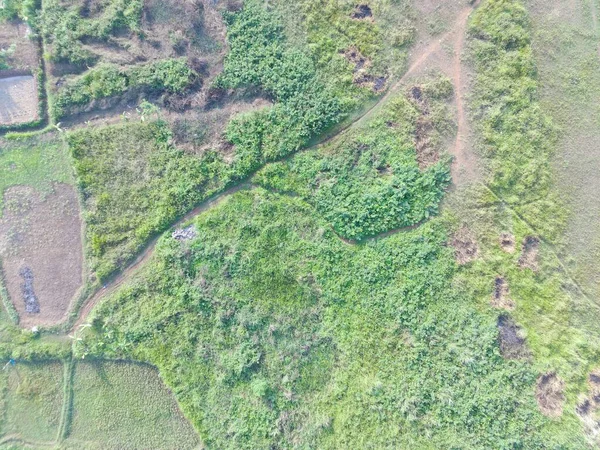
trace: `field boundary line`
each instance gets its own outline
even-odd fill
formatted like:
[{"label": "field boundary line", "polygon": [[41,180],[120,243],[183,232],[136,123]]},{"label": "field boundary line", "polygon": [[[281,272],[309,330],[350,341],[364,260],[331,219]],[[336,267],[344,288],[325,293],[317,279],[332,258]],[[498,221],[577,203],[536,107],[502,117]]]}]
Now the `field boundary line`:
[{"label": "field boundary line", "polygon": [[73,390],[73,383],[75,362],[72,357],[63,362],[64,366],[63,375],[63,401],[59,424],[56,441],[59,444],[63,442],[68,436],[70,429],[72,414]]}]

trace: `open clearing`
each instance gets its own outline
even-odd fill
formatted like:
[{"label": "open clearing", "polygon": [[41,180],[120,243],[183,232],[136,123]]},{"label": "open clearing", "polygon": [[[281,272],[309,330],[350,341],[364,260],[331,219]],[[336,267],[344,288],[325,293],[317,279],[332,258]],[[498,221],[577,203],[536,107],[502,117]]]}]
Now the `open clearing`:
[{"label": "open clearing", "polygon": [[4,213],[0,221],[0,253],[4,278],[10,297],[20,316],[20,324],[24,327],[56,325],[64,320],[70,304],[82,283],[82,271],[83,257],[81,247],[81,226],[77,196],[73,187],[65,184],[54,184],[52,193],[43,197],[31,187],[15,186],[4,192]]},{"label": "open clearing", "polygon": [[69,437],[65,443],[67,448],[138,449],[192,449],[200,446],[197,434],[181,413],[169,390],[165,388],[155,368],[146,365],[124,362],[96,362],[80,362],[75,365],[73,392],[73,411]]},{"label": "open clearing", "polygon": [[4,78],[0,79],[0,124],[5,125],[11,125],[30,122],[38,118],[38,104],[37,85],[34,77],[30,75]]},{"label": "open clearing", "polygon": [[32,448],[91,449],[192,449],[200,447],[197,434],[181,413],[170,391],[165,388],[155,368],[147,365],[123,362],[88,361],[75,363],[48,362],[34,363],[18,362],[13,365],[7,364],[0,372],[0,448]]}]

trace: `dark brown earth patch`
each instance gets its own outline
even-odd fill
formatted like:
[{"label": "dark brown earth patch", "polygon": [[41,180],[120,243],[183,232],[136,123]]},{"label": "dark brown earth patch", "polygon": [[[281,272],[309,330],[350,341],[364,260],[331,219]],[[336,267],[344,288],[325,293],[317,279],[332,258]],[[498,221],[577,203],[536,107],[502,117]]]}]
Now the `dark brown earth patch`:
[{"label": "dark brown earth patch", "polygon": [[508,253],[513,253],[515,250],[515,236],[507,232],[503,232],[500,236],[500,239],[499,239],[502,250]]},{"label": "dark brown earth patch", "polygon": [[429,105],[426,99],[421,86],[415,85],[409,89],[407,95],[409,99],[418,109],[420,113],[415,125],[415,133],[414,138],[417,161],[421,170],[424,170],[439,161],[439,153],[433,144],[431,137],[435,129],[434,125],[430,117],[430,112]]},{"label": "dark brown earth patch", "polygon": [[565,399],[564,392],[564,381],[557,376],[554,371],[538,376],[536,388],[536,398],[540,410],[545,416],[554,418],[562,416]]},{"label": "dark brown earth patch", "polygon": [[65,319],[71,301],[77,294],[82,282],[83,257],[82,252],[81,225],[77,195],[73,186],[62,184],[55,184],[52,192],[44,197],[32,188],[25,186],[15,186],[5,190],[3,215],[0,219],[0,256],[2,260],[2,269],[9,295],[19,315],[21,325],[25,327],[56,325]]},{"label": "dark brown earth patch", "polygon": [[372,11],[368,4],[360,4],[355,7],[355,8],[351,14],[351,18],[355,19],[360,20],[371,18],[372,18]]},{"label": "dark brown earth patch", "polygon": [[539,253],[539,247],[540,241],[537,237],[531,236],[527,236],[522,245],[522,250],[521,255],[518,261],[519,267],[523,268],[527,268],[537,272],[539,265],[538,259]]},{"label": "dark brown earth patch", "polygon": [[493,307],[508,310],[512,310],[516,307],[514,301],[510,298],[509,293],[509,286],[507,282],[503,277],[497,276],[494,282],[494,291],[492,297],[491,304]]},{"label": "dark brown earth patch", "polygon": [[359,86],[371,89],[375,92],[380,92],[384,90],[387,84],[387,78],[383,76],[377,76],[370,73],[371,62],[368,58],[364,57],[356,47],[352,46],[341,52],[341,53],[349,63],[353,65],[353,83]]},{"label": "dark brown earth patch", "polygon": [[455,258],[458,264],[466,264],[477,258],[478,252],[478,247],[472,232],[464,225],[455,232],[452,239],[451,244],[455,251]]},{"label": "dark brown earth patch", "polygon": [[530,355],[529,350],[526,345],[526,341],[523,335],[523,331],[513,320],[509,315],[502,315],[498,317],[497,324],[499,333],[498,338],[499,345],[502,356],[507,359],[528,359]]}]

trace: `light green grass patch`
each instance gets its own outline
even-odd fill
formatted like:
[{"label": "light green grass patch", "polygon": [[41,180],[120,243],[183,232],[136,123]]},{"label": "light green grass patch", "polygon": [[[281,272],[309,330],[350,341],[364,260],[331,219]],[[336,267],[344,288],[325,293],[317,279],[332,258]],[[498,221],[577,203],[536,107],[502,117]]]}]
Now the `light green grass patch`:
[{"label": "light green grass patch", "polygon": [[2,213],[4,191],[9,187],[17,185],[26,185],[31,186],[43,194],[52,192],[52,183],[57,182],[73,184],[74,180],[69,158],[61,138],[56,135],[49,134],[42,136],[16,140],[12,141],[0,140],[0,198],[0,217]]},{"label": "light green grass patch", "polygon": [[19,362],[15,366],[9,365],[0,374],[3,380],[0,384],[0,390],[4,384],[4,394],[1,402],[3,415],[0,424],[0,436],[15,435],[26,441],[40,441],[51,442],[56,439],[59,425],[63,395],[62,385],[63,379],[63,366],[60,362],[36,364]]},{"label": "light green grass patch", "polygon": [[194,430],[180,412],[171,394],[160,380],[157,370],[147,365],[122,362],[98,362],[77,362],[74,375],[73,398],[73,412],[69,438],[65,441],[68,448],[137,449],[190,449],[199,446],[199,440]]}]

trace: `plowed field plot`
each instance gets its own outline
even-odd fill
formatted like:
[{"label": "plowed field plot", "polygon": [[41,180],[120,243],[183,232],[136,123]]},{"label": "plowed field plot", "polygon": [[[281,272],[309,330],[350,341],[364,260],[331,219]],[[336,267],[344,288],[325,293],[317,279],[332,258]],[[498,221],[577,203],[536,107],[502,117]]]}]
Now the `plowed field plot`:
[{"label": "plowed field plot", "polygon": [[0,124],[9,125],[29,122],[38,118],[38,101],[36,81],[32,75],[25,75],[0,79]]},{"label": "plowed field plot", "polygon": [[76,192],[72,186],[56,183],[53,192],[44,197],[32,188],[24,186],[14,186],[6,190],[4,196],[4,214],[0,221],[0,254],[5,282],[10,297],[20,317],[20,324],[25,327],[38,326],[51,326],[59,323],[64,319],[72,299],[76,294],[82,282],[81,226]]}]

